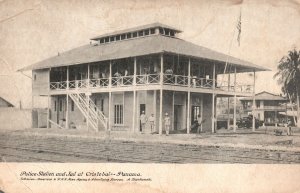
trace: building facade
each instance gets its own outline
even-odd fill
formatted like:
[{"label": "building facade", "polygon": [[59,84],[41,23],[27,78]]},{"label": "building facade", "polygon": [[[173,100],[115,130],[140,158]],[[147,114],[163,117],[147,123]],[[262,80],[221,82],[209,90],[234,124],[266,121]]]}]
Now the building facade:
[{"label": "building facade", "polygon": [[[203,131],[215,132],[216,97],[254,96],[254,82],[240,85],[235,75],[239,73],[262,71],[267,69],[248,62],[208,49],[180,39],[177,34],[182,32],[172,27],[158,23],[147,25],[102,35],[91,39],[90,44],[79,47],[27,67],[21,70],[32,70],[33,82],[33,95],[48,97],[49,109],[49,127],[54,125],[66,128],[78,128],[100,130],[119,130],[137,132],[141,132],[140,116],[143,111],[148,119],[152,113],[155,118],[155,131],[161,135],[164,131],[164,117],[167,112],[171,119],[171,130],[185,130],[189,134],[191,124],[201,115],[203,122]],[[234,79],[234,84],[220,80],[219,76],[224,76],[224,73],[231,74]],[[150,124],[147,122],[144,132],[150,132]],[[230,70],[226,69],[227,65],[231,65]]]},{"label": "building facade", "polygon": [[274,125],[286,123],[286,117],[285,115],[287,111],[287,104],[288,100],[280,95],[276,95],[265,91],[255,95],[255,102],[253,107],[253,98],[244,98],[240,99],[243,105],[243,109],[245,113],[250,113],[252,114],[254,107],[254,116],[261,121],[263,121],[265,125]]}]

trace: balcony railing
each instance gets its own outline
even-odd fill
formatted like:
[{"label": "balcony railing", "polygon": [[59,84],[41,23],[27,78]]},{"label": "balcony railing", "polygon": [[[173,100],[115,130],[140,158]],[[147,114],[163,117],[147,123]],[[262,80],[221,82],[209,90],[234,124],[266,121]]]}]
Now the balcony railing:
[{"label": "balcony railing", "polygon": [[213,88],[213,79],[211,79],[201,78],[191,77],[191,86],[197,88],[211,88],[209,89]]},{"label": "balcony railing", "polygon": [[[126,76],[122,76],[107,78],[77,80],[56,82],[50,82],[50,90],[58,90],[75,89],[98,88],[107,88],[111,86],[113,88],[120,87],[124,87],[136,85],[136,86],[151,85],[157,85],[161,83],[161,74],[146,74],[144,75],[140,75],[132,76],[134,75]],[[189,87],[189,81],[191,88],[196,88],[213,89],[213,79],[202,78],[192,77],[181,75],[162,74],[163,79],[162,81],[163,85],[168,85],[185,87]],[[225,82],[216,82],[216,86],[215,89],[234,92],[234,86],[230,86]],[[236,84],[236,92],[246,92],[250,93],[253,91],[253,87],[250,85],[242,85]]]}]

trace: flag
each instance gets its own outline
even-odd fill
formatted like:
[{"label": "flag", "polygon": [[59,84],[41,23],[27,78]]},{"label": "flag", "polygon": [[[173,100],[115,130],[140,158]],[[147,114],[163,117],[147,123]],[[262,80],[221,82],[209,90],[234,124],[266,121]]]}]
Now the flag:
[{"label": "flag", "polygon": [[238,32],[237,40],[240,47],[240,43],[241,31],[241,11],[240,14],[236,28],[237,28]]}]

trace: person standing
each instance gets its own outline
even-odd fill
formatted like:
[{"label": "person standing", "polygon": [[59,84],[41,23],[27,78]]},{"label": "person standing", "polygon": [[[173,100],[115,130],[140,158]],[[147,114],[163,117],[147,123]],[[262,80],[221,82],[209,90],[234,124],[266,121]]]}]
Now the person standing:
[{"label": "person standing", "polygon": [[140,116],[141,128],[141,132],[144,132],[145,131],[145,127],[147,120],[147,118],[144,111],[142,111],[142,114]]},{"label": "person standing", "polygon": [[171,123],[170,116],[169,118],[168,113],[165,113],[165,116],[164,121],[166,134],[168,137],[170,128]]},{"label": "person standing", "polygon": [[153,113],[152,112],[151,117],[150,115],[148,122],[149,120],[151,131],[151,133],[153,133],[155,129],[155,118]]},{"label": "person standing", "polygon": [[289,118],[288,122],[287,126],[288,124],[288,135],[292,135],[292,127],[291,129],[292,125],[292,122]]},{"label": "person standing", "polygon": [[201,130],[202,133],[201,127],[202,123],[202,116],[201,118],[200,113],[197,117],[198,126],[197,131],[198,135],[199,134]]}]

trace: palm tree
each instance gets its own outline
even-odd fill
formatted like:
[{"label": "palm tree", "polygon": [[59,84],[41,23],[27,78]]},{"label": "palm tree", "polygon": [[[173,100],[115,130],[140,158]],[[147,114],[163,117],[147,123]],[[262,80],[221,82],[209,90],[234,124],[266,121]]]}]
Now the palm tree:
[{"label": "palm tree", "polygon": [[277,66],[278,71],[274,76],[274,78],[278,78],[278,84],[282,85],[282,90],[289,98],[291,102],[296,102],[297,106],[297,126],[300,127],[300,107],[299,109],[300,103],[299,99],[300,93],[300,52],[295,49],[289,51],[287,56],[283,56],[282,58],[279,62],[278,67]]}]

